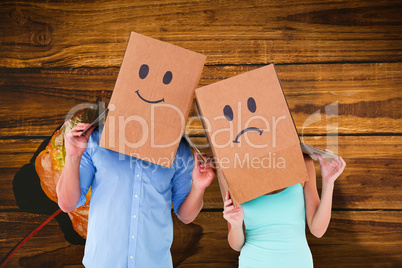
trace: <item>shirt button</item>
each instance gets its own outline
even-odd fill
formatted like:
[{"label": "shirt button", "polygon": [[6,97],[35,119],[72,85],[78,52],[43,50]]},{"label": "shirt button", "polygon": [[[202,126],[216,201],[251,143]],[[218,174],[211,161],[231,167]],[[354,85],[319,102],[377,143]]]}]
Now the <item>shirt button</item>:
[{"label": "shirt button", "polygon": [[133,259],[133,256],[130,256],[130,259]]},{"label": "shirt button", "polygon": [[138,195],[135,195],[135,198],[138,198]]},{"label": "shirt button", "polygon": [[133,239],[136,237],[133,235],[130,237]]},{"label": "shirt button", "polygon": [[133,215],[133,218],[136,218],[136,215]]},{"label": "shirt button", "polygon": [[139,177],[139,174],[137,174],[136,177]]}]

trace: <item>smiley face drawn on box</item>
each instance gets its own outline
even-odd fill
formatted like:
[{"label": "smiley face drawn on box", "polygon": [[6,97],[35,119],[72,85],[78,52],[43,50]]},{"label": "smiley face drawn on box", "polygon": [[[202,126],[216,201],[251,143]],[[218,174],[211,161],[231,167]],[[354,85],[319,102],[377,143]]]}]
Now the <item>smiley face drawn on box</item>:
[{"label": "smiley face drawn on box", "polygon": [[237,205],[266,193],[286,187],[307,180],[307,175],[300,147],[300,141],[277,75],[273,64],[197,89],[196,93],[197,105],[201,115],[203,126],[214,156],[219,168],[222,172],[230,189],[231,195]]},{"label": "smiley face drawn on box", "polygon": [[[138,77],[139,75],[140,79],[144,79],[148,76],[149,72],[149,65],[143,63],[139,69]],[[171,71],[166,71],[166,72],[164,75],[162,80],[163,84],[168,85],[169,85],[173,78],[173,75]],[[142,101],[149,103],[157,103],[164,102],[164,98],[162,98],[158,100],[148,100],[142,97],[138,88],[135,92]]]},{"label": "smiley face drawn on box", "polygon": [[100,144],[102,147],[158,164],[170,167],[172,163],[184,129],[194,95],[194,91],[198,84],[206,57],[201,54],[158,40],[135,33],[131,33],[130,37],[111,99],[109,106],[109,113],[103,130]]}]

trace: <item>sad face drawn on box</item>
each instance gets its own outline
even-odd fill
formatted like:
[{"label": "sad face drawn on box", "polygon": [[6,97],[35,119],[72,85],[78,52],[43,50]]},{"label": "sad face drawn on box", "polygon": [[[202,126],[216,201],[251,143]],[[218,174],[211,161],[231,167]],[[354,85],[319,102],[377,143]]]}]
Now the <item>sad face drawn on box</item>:
[{"label": "sad face drawn on box", "polygon": [[204,129],[219,169],[218,174],[222,174],[228,186],[235,204],[239,204],[272,191],[284,188],[290,185],[306,180],[306,171],[299,143],[299,138],[273,64],[238,75],[216,83],[196,89],[196,98]]},{"label": "sad face drawn on box", "polygon": [[[256,131],[260,133],[260,136],[263,132],[263,130],[256,127],[247,127],[239,132],[236,136],[235,140],[232,141],[235,143],[239,143],[239,140],[240,136],[247,132],[252,131]],[[223,109],[223,113],[225,117],[228,121],[232,121],[234,116],[233,110],[231,106],[230,105],[226,105]],[[256,102],[254,98],[253,97],[249,97],[247,101],[247,106],[248,110],[252,113],[255,113],[256,111]]]},{"label": "sad face drawn on box", "polygon": [[135,33],[131,34],[109,105],[109,113],[103,130],[100,144],[102,147],[164,166],[170,167],[181,139],[194,95],[194,90],[198,84],[206,57],[202,55],[180,47]]},{"label": "sad face drawn on box", "polygon": [[[269,151],[274,151],[278,145],[283,146],[287,144],[288,140],[287,135],[281,135],[281,133],[292,133],[293,123],[281,91],[271,90],[273,88],[279,87],[279,83],[271,84],[259,70],[234,77],[228,79],[202,88],[204,93],[197,93],[197,101],[199,98],[201,103],[205,101],[201,108],[204,112],[207,131],[211,134],[211,138],[210,142],[213,146],[231,154],[242,155],[249,154],[262,155]],[[272,103],[272,99],[279,99],[279,101]],[[197,92],[201,92],[200,88]],[[282,95],[282,103],[280,98]]]}]

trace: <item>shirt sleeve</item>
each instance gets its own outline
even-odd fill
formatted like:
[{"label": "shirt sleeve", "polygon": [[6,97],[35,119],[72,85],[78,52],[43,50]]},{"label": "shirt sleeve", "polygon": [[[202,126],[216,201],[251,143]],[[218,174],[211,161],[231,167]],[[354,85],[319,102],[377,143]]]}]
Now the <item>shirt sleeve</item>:
[{"label": "shirt sleeve", "polygon": [[185,199],[189,193],[191,189],[192,185],[192,173],[194,164],[194,160],[192,152],[189,145],[186,141],[182,139],[178,148],[174,162],[175,172],[172,182],[172,199],[173,207],[176,214],[181,204]]},{"label": "shirt sleeve", "polygon": [[81,191],[80,198],[76,207],[77,208],[85,204],[86,200],[86,195],[92,183],[93,178],[95,173],[95,167],[92,161],[91,154],[91,149],[88,147],[81,157],[79,172],[80,180],[80,187]]}]

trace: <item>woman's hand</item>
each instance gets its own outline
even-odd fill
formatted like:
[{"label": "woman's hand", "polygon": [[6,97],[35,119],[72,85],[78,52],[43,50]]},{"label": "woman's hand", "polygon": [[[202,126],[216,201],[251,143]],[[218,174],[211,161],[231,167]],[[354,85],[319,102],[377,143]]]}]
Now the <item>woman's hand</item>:
[{"label": "woman's hand", "polygon": [[224,203],[224,207],[223,216],[228,222],[228,241],[231,248],[237,251],[241,250],[245,242],[245,237],[243,229],[243,225],[244,213],[242,208],[240,205],[235,208],[231,199],[230,200],[229,192],[226,192]]},{"label": "woman's hand", "polygon": [[85,129],[89,124],[79,123],[70,131],[65,135],[65,145],[66,151],[68,156],[76,155],[80,156],[85,152],[91,132],[93,131],[94,127],[92,127],[87,131],[86,131],[85,135],[80,136],[80,135]]},{"label": "woman's hand", "polygon": [[223,216],[230,224],[232,228],[241,227],[243,226],[244,213],[242,208],[241,205],[234,207],[233,203],[229,196],[229,192],[227,192],[225,197],[224,206]]},{"label": "woman's hand", "polygon": [[[325,162],[322,157],[321,155],[315,153],[319,160],[321,169],[321,174],[323,182],[328,183],[334,183],[335,181],[343,171],[346,165],[345,161],[340,156],[337,160],[333,159],[332,158],[330,162]],[[327,151],[331,152],[330,150],[326,149]]]}]

